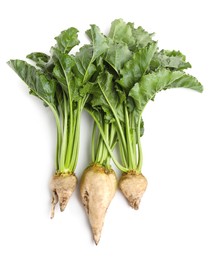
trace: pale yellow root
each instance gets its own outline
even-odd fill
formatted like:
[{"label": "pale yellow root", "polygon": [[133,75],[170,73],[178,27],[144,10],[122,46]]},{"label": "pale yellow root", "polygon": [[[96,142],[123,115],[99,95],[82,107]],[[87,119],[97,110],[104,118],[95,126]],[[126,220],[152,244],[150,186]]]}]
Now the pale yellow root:
[{"label": "pale yellow root", "polygon": [[63,212],[72,194],[75,189],[77,183],[77,179],[75,175],[72,173],[70,174],[64,174],[59,175],[57,174],[53,176],[51,181],[50,186],[52,193],[52,199],[51,218],[53,218],[54,217],[55,207],[58,202],[59,202],[61,212],[62,210]]},{"label": "pale yellow root", "polygon": [[109,170],[99,165],[94,165],[87,168],[84,172],[81,179],[80,188],[81,199],[88,215],[93,235],[93,238],[97,246],[99,242],[106,212],[110,203],[114,196],[116,191],[117,183],[115,172],[113,170]]},{"label": "pale yellow root", "polygon": [[119,181],[119,187],[126,198],[131,207],[135,209],[136,211],[139,207],[139,205],[142,197],[147,187],[147,181],[145,177],[140,173],[141,174],[134,172],[136,171],[130,171],[128,172],[123,174]]}]

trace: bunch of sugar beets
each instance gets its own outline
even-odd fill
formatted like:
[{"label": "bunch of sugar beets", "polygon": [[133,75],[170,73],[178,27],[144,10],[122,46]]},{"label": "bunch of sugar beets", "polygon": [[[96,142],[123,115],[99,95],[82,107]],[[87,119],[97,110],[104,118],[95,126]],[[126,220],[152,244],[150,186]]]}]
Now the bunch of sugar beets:
[{"label": "bunch of sugar beets", "polygon": [[[55,118],[57,135],[55,164],[56,170],[51,180],[52,202],[51,217],[54,217],[55,206],[59,202],[60,210],[64,210],[77,184],[75,170],[78,160],[80,137],[80,124],[81,114],[84,109],[89,113],[94,122],[91,141],[91,162],[81,175],[80,186],[81,199],[89,219],[95,243],[98,244],[107,209],[117,189],[117,179],[115,173],[110,164],[111,160],[121,172],[118,185],[123,194],[132,208],[138,209],[141,198],[147,186],[147,181],[141,172],[143,157],[142,158],[141,138],[144,128],[142,113],[148,101],[153,100],[157,92],[172,88],[188,88],[202,93],[203,88],[196,78],[183,71],[191,66],[184,56],[180,51],[158,50],[157,42],[152,39],[153,35],[147,32],[141,27],[136,28],[133,23],[126,23],[121,19],[117,19],[112,22],[108,35],[104,35],[96,25],[91,25],[90,29],[85,32],[90,42],[80,48],[77,52],[72,51],[73,47],[79,44],[77,29],[72,27],[60,33],[56,38],[55,46],[51,47],[49,55],[41,52],[34,52],[26,56],[31,63],[21,60],[10,60],[8,64],[28,86],[31,94],[42,100],[45,106],[50,108]],[[115,158],[115,148],[118,152]]]}]

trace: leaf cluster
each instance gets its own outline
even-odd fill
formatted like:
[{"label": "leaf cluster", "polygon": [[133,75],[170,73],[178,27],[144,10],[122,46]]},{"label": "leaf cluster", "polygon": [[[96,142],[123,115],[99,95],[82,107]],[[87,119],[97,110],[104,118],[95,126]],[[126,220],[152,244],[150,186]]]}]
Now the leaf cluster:
[{"label": "leaf cluster", "polygon": [[[142,113],[147,103],[154,98],[159,91],[177,87],[188,88],[202,93],[202,84],[194,77],[186,73],[185,69],[191,68],[190,63],[186,61],[186,57],[179,51],[159,50],[157,42],[153,40],[153,33],[149,33],[140,26],[136,28],[133,23],[126,23],[121,19],[117,19],[112,22],[108,35],[104,35],[96,25],[91,25],[90,29],[86,31],[90,44],[83,45],[75,55],[71,53],[72,48],[79,44],[77,29],[72,27],[62,32],[59,36],[55,37],[56,45],[51,48],[50,55],[40,52],[33,52],[26,57],[34,63],[33,65],[21,60],[11,60],[7,62],[28,86],[31,93],[41,99],[53,112],[56,120],[58,140],[57,144],[56,167],[61,171],[69,170],[74,171],[76,164],[79,144],[80,114],[84,107],[93,118],[95,123],[92,139],[92,160],[108,166],[111,156],[119,169],[126,171],[130,169],[141,170],[142,162],[142,154],[140,141],[143,131]],[[118,141],[122,165],[115,159],[112,151]]]},{"label": "leaf cluster", "polygon": [[201,83],[195,78],[185,72],[185,69],[191,68],[190,62],[186,61],[186,57],[179,51],[159,50],[157,42],[152,39],[153,34],[147,32],[141,27],[135,28],[133,23],[125,23],[122,19],[118,19],[112,22],[110,30],[106,38],[108,48],[97,61],[97,79],[91,84],[95,85],[91,89],[89,98],[86,107],[89,112],[98,123],[101,130],[103,124],[107,123],[115,126],[117,130],[117,135],[121,158],[123,167],[119,166],[121,170],[134,169],[141,170],[142,162],[142,153],[140,145],[140,137],[144,133],[142,117],[142,113],[149,100],[153,100],[159,91],[177,87],[187,88],[201,92],[203,89]]}]

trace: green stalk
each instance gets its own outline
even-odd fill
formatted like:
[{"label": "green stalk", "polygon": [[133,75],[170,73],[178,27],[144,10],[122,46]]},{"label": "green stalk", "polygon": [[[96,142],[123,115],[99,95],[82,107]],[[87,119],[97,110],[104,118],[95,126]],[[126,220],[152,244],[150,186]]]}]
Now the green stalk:
[{"label": "green stalk", "polygon": [[[100,162],[101,160],[101,164],[104,164],[104,162],[108,156],[108,154],[109,154],[107,149],[105,145],[103,145],[103,147],[101,159]],[[109,125],[106,123],[104,123],[104,132],[106,139],[107,143],[109,143]]]},{"label": "green stalk", "polygon": [[99,85],[99,86],[103,95],[109,106],[115,118],[117,124],[118,130],[120,135],[124,150],[125,151],[127,150],[125,137],[121,126],[119,118],[118,118],[116,113],[114,109],[108,99],[100,84]]},{"label": "green stalk", "polygon": [[67,126],[68,128],[67,123],[68,118],[67,107],[67,102],[66,97],[63,91],[64,108],[63,129],[63,135],[61,149],[59,164],[59,169],[62,173],[65,169],[65,159],[67,147]]},{"label": "green stalk", "polygon": [[49,106],[53,113],[55,118],[57,129],[57,142],[56,147],[55,164],[56,170],[60,169],[59,168],[59,156],[62,139],[62,137],[61,126],[59,116],[56,109],[51,105],[49,103]]},{"label": "green stalk", "polygon": [[73,125],[73,103],[70,97],[69,98],[69,107],[70,111],[69,116],[69,126],[68,141],[67,152],[65,162],[66,167],[68,164],[69,166],[70,159],[71,161],[71,157],[73,142],[73,130],[74,132]]},{"label": "green stalk", "polygon": [[66,155],[67,161],[66,159],[65,168],[68,169],[70,171],[71,171],[70,168],[70,164],[72,159],[74,155],[73,147],[74,145],[75,132],[77,119],[77,109],[76,109],[72,111],[72,116],[73,120],[72,127],[72,131],[69,132],[69,139],[71,139],[72,140],[67,148],[67,154],[69,151],[69,155]]},{"label": "green stalk", "polygon": [[91,152],[92,162],[95,162],[95,147],[96,147],[95,143],[96,129],[96,124],[94,120],[92,135],[91,148]]},{"label": "green stalk", "polygon": [[[110,133],[109,142],[111,150],[113,151],[118,141],[116,135],[116,130],[114,126],[114,124],[110,124],[110,128],[109,131]],[[107,154],[109,155],[107,155],[105,164],[107,168],[110,168],[110,163],[111,157],[109,153]]]},{"label": "green stalk", "polygon": [[71,170],[72,168],[72,172],[74,172],[76,168],[78,160],[79,150],[80,136],[80,125],[78,128],[79,133],[78,131],[76,138],[77,138],[77,145],[75,146],[75,150],[73,151],[76,151],[74,157],[73,169],[72,167]]},{"label": "green stalk", "polygon": [[134,163],[135,167],[137,163],[137,159],[136,146],[136,135],[137,129],[136,129],[134,116],[131,113],[131,128],[132,144],[132,149],[133,155]]},{"label": "green stalk", "polygon": [[101,159],[103,151],[103,146],[104,146],[102,137],[100,135],[98,144],[97,148],[96,157],[96,161],[97,163],[101,163]]},{"label": "green stalk", "polygon": [[92,117],[96,123],[102,137],[108,151],[111,157],[115,164],[118,168],[119,169],[124,172],[127,172],[128,170],[128,168],[123,167],[116,159],[111,149],[111,148],[106,140],[105,135],[101,126],[99,122],[92,112],[91,111],[87,109],[88,112]]},{"label": "green stalk", "polygon": [[[112,151],[113,151],[115,146],[117,142],[117,140],[115,140],[116,132],[116,130],[113,124],[111,123],[107,124],[106,122],[104,125],[104,133],[106,137],[106,141],[107,141]],[[111,157],[108,151],[108,150],[104,144],[103,151],[103,155],[101,161],[99,162],[107,168],[111,168],[110,161],[111,161]]]},{"label": "green stalk", "polygon": [[108,123],[104,123],[104,131],[106,138],[106,139],[109,144],[109,124]]},{"label": "green stalk", "polygon": [[109,142],[111,147],[114,142],[116,134],[116,130],[114,125],[112,122],[110,125],[110,133]]},{"label": "green stalk", "polygon": [[123,166],[124,164],[126,168],[129,169],[127,162],[126,156],[125,156],[123,147],[119,136],[119,143],[118,141],[119,147],[119,151],[121,158],[121,162],[122,160]]},{"label": "green stalk", "polygon": [[140,172],[141,172],[142,168],[143,160],[143,156],[141,143],[140,136],[140,129],[141,119],[141,115],[139,118],[137,129],[137,136],[138,152],[138,160],[137,171]]},{"label": "green stalk", "polygon": [[134,169],[134,161],[132,147],[132,142],[130,134],[130,128],[128,112],[126,104],[124,107],[125,113],[125,125],[126,137],[127,143],[128,157],[127,159],[129,168],[132,169]]},{"label": "green stalk", "polygon": [[73,138],[74,142],[73,141],[72,153],[71,160],[68,168],[72,173],[76,167],[78,157],[79,147],[79,142],[80,128],[80,124],[81,106],[81,101],[78,101],[77,106],[77,111],[75,123],[75,126]]}]

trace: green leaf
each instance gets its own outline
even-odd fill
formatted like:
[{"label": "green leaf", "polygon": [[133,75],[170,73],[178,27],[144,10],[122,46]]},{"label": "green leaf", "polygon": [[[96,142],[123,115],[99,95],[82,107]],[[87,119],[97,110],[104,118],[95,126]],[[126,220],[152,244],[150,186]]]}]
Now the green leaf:
[{"label": "green leaf", "polygon": [[63,92],[62,88],[58,87],[57,89],[56,87],[56,96],[57,106],[58,104],[57,108],[59,109],[59,107],[60,107],[62,114],[64,110],[64,105]]},{"label": "green leaf", "polygon": [[41,68],[44,68],[50,59],[50,56],[44,53],[40,52],[34,52],[26,56],[29,59],[35,62],[37,64],[35,65]]},{"label": "green leaf", "polygon": [[116,43],[110,40],[109,43],[109,48],[104,58],[105,61],[109,64],[110,64],[113,69],[118,73],[119,73],[119,70],[123,67],[125,62],[126,62],[131,58],[132,54],[127,45],[128,44],[122,43]]},{"label": "green leaf", "polygon": [[65,76],[68,78],[72,71],[72,69],[75,65],[75,61],[74,56],[72,56],[68,54],[64,53],[57,49],[53,48],[52,49],[52,53],[53,53],[52,57],[54,61],[58,61],[63,69],[64,71]]},{"label": "green leaf", "polygon": [[93,98],[92,103],[91,101],[93,107],[97,107],[98,106],[104,108],[109,108],[109,105],[106,100],[99,86],[101,86],[101,87],[105,94],[108,98],[110,102],[117,103],[117,94],[114,88],[113,81],[113,75],[107,72],[105,73],[101,73],[98,78],[97,81],[99,83],[94,84],[94,88],[91,88],[91,93],[93,94]]},{"label": "green leaf", "polygon": [[[53,48],[52,49],[52,53],[53,53],[52,57],[54,61],[54,62],[56,65],[58,71],[60,66],[61,68],[61,70],[62,78],[63,76],[66,83],[67,87],[70,86],[71,82],[73,76],[72,69],[75,65],[75,61],[74,57],[60,51],[60,50]],[[56,77],[60,79],[61,81],[61,76],[60,78],[58,77],[58,73],[56,74],[54,73]],[[65,85],[64,83],[63,85]],[[55,71],[56,73],[56,70]]]},{"label": "green leaf", "polygon": [[146,46],[150,43],[154,43],[154,41],[152,39],[153,34],[154,33],[150,34],[146,31],[140,26],[139,27],[135,29],[133,23],[128,23],[132,30],[132,34],[135,40],[135,43],[132,47],[131,45],[131,49],[137,49],[142,48]]},{"label": "green leaf", "polygon": [[79,95],[82,97],[87,96],[85,95],[89,94],[93,93],[93,88],[95,87],[94,83],[88,82],[82,86],[79,91]]},{"label": "green leaf", "polygon": [[76,65],[74,56],[69,55],[65,53],[63,53],[59,50],[54,48],[52,48],[53,52],[53,58],[55,65],[53,72],[54,77],[57,79],[66,94],[69,95],[70,100],[74,100],[77,101],[81,98],[79,94],[79,88],[81,84],[79,84],[78,80],[79,79],[74,76],[73,69],[75,65]]},{"label": "green leaf", "polygon": [[140,82],[136,83],[134,86],[130,91],[129,96],[133,98],[136,108],[139,114],[141,113],[148,102],[149,100],[154,99],[156,93],[164,89],[175,81],[180,78],[184,75],[184,73],[180,71],[175,71],[173,72],[169,70],[165,69],[160,69],[162,70],[145,75],[141,78]]},{"label": "green leaf", "polygon": [[58,82],[61,86],[64,92],[66,92],[67,95],[68,93],[68,89],[66,79],[65,79],[63,70],[60,65],[59,63],[57,64],[55,64],[53,72],[53,76],[57,79]]},{"label": "green leaf", "polygon": [[[102,110],[104,113],[105,120],[110,121],[114,120],[112,109],[114,109],[115,112],[122,121],[123,119],[123,114],[120,97],[119,98],[118,91],[115,87],[113,81],[113,75],[107,72],[102,72],[99,76],[96,83],[93,83],[93,86],[90,87],[90,93],[92,97],[89,101],[90,105],[95,109],[98,110]],[[122,98],[122,102],[124,101]]]},{"label": "green leaf", "polygon": [[90,103],[86,103],[86,104],[84,108],[87,112],[95,118],[96,118],[98,122],[99,122],[102,126],[104,117],[103,110],[101,108],[97,107],[92,107]]},{"label": "green leaf", "polygon": [[96,68],[94,64],[92,63],[93,55],[93,47],[90,45],[84,45],[84,46],[80,48],[79,52],[77,52],[75,57],[76,67],[75,73],[80,79],[81,77],[82,82],[87,82],[92,76],[96,70]]},{"label": "green leaf", "polygon": [[61,52],[65,53],[69,53],[73,47],[79,44],[78,35],[78,30],[76,28],[72,27],[68,29],[61,32],[59,36],[55,37],[55,39],[57,42],[55,48],[58,48]]},{"label": "green leaf", "polygon": [[128,96],[127,99],[126,103],[128,110],[128,112],[132,115],[134,119],[135,125],[134,127],[132,126],[136,131],[136,139],[137,137],[137,129],[139,121],[140,119],[140,137],[143,136],[144,132],[144,123],[142,118],[141,117],[141,111],[137,110],[136,107],[134,99],[130,96]]},{"label": "green leaf", "polygon": [[106,38],[100,31],[100,29],[95,25],[91,25],[91,29],[90,29],[85,33],[88,35],[91,40],[91,44],[83,46],[78,53],[76,53],[75,59],[78,72],[76,71],[77,75],[79,71],[79,73],[78,77],[80,77],[84,85],[92,76],[95,73],[96,69],[95,65],[93,64],[95,61],[97,59],[107,50],[108,46]]},{"label": "green leaf", "polygon": [[123,43],[127,44],[128,48],[130,46],[132,46],[135,44],[135,40],[132,33],[132,29],[134,29],[130,26],[131,25],[126,23],[121,19],[115,19],[111,24],[110,33],[109,31],[108,37],[112,39],[115,42],[119,43]]},{"label": "green leaf", "polygon": [[108,37],[114,40],[115,42],[120,43],[122,42],[127,44],[128,48],[133,51],[146,46],[150,43],[154,42],[152,39],[153,34],[150,34],[141,27],[139,26],[138,28],[134,28],[134,23],[126,23],[121,19],[117,19],[112,22],[110,30]]},{"label": "green leaf", "polygon": [[140,136],[141,138],[144,134],[144,122],[142,118],[141,117],[140,128]]},{"label": "green leaf", "polygon": [[89,37],[91,39],[91,43],[93,47],[93,54],[91,63],[92,62],[93,62],[108,49],[108,46],[106,38],[100,31],[99,27],[95,25],[91,25],[91,29],[87,30],[86,33]]},{"label": "green leaf", "polygon": [[157,44],[153,42],[153,44],[147,46],[134,53],[131,59],[125,63],[124,67],[120,70],[121,78],[118,82],[125,90],[127,93],[133,87],[135,83],[139,81],[140,79],[146,72],[149,67],[150,63],[157,48]]},{"label": "green leaf", "polygon": [[179,51],[175,51],[161,50],[160,52],[155,54],[153,59],[151,63],[151,70],[154,70],[152,71],[162,68],[167,68],[171,70],[183,70],[189,68],[191,68],[191,64],[188,62],[186,62],[186,57]]},{"label": "green leaf", "polygon": [[201,83],[194,77],[190,75],[186,74],[179,78],[170,84],[165,88],[163,89],[176,88],[188,88],[199,92],[203,92],[203,87]]},{"label": "green leaf", "polygon": [[55,101],[56,83],[54,80],[49,80],[45,74],[44,74],[33,66],[24,61],[20,60],[9,60],[8,64],[18,75],[28,86],[33,94],[37,96],[48,104],[50,104],[55,105]]},{"label": "green leaf", "polygon": [[178,57],[176,58],[180,57],[182,61],[186,61],[186,56],[179,51],[174,50],[170,51],[172,50],[161,50],[160,52],[168,56],[169,57]]}]

